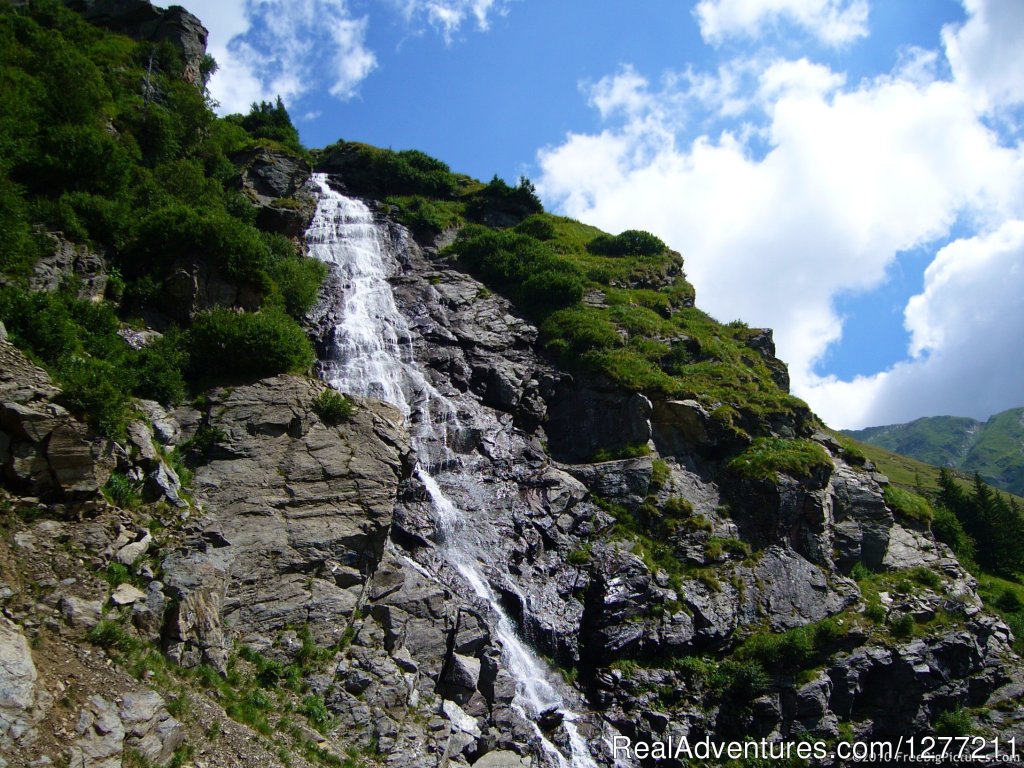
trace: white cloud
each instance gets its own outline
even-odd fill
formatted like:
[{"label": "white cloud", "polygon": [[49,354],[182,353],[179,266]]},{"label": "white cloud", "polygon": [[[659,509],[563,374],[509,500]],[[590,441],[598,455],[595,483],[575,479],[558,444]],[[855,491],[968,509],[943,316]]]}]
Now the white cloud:
[{"label": "white cloud", "polygon": [[[614,232],[633,227],[652,230],[682,252],[701,307],[723,320],[736,318],[775,328],[780,356],[790,364],[794,390],[835,427],[858,426],[940,413],[1005,408],[1024,403],[1024,380],[1004,328],[1019,336],[1024,325],[1021,309],[1021,250],[1005,244],[1020,232],[1010,224],[1024,211],[1024,155],[1019,147],[1005,146],[978,110],[978,93],[962,79],[936,80],[936,55],[910,50],[891,75],[847,85],[842,74],[806,60],[760,62],[761,76],[753,86],[740,77],[734,101],[747,99],[745,116],[755,127],[693,131],[693,111],[663,109],[665,103],[693,104],[699,78],[691,73],[663,78],[657,90],[633,70],[622,70],[620,82],[603,81],[589,94],[610,125],[598,134],[569,134],[561,144],[539,152],[541,194],[568,214]],[[940,252],[928,274],[924,293],[909,304],[906,321],[915,356],[885,372],[848,382],[816,376],[815,365],[842,334],[842,319],[833,308],[836,296],[877,289],[901,251],[923,247],[949,236],[955,223],[973,233]],[[954,311],[958,294],[984,312]],[[754,151],[748,136],[767,140],[767,151]],[[984,370],[989,395],[979,395],[978,370]],[[993,325],[1002,312],[1008,326]],[[1016,259],[1012,281],[1006,268]],[[748,71],[741,61],[732,70]]]},{"label": "white cloud", "polygon": [[391,0],[392,4],[397,7],[408,24],[416,25],[427,24],[442,33],[446,43],[450,44],[454,38],[467,22],[474,22],[481,32],[490,29],[490,21],[493,15],[503,15],[507,13],[506,0]]},{"label": "white cloud", "polygon": [[907,421],[925,415],[954,414],[984,419],[992,413],[1024,403],[1024,358],[1017,353],[1024,324],[1024,222],[1012,219],[990,234],[958,240],[941,249],[926,272],[924,291],[911,299],[906,310],[906,325],[912,336],[911,350],[915,357],[879,374],[846,382],[830,377],[813,382],[811,390],[817,410],[840,426],[854,427]]},{"label": "white cloud", "polygon": [[849,43],[868,34],[869,6],[867,0],[700,0],[694,11],[704,40],[718,45],[727,37],[759,37],[769,28],[784,20],[799,26],[827,45],[837,46]]},{"label": "white cloud", "polygon": [[968,22],[960,26],[947,26],[943,31],[943,41],[955,78],[978,96],[980,106],[987,107],[1024,103],[1024,44],[1024,4],[1018,0],[963,0],[969,14]]},{"label": "white cloud", "polygon": [[215,3],[193,0],[187,5],[207,26],[210,32],[209,50],[218,63],[218,70],[211,79],[210,90],[224,112],[245,112],[253,101],[272,100],[278,95],[289,102],[317,88],[326,87],[333,96],[345,101],[357,94],[359,85],[376,67],[376,56],[365,45],[368,16],[355,17],[345,0],[219,0]]}]

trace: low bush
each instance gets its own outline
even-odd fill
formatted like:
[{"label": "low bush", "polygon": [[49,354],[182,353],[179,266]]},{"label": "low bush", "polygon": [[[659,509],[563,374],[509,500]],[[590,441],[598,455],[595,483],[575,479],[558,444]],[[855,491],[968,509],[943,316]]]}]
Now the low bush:
[{"label": "low bush", "polygon": [[520,222],[514,227],[515,231],[535,238],[542,241],[554,239],[557,233],[554,225],[549,216],[541,213],[532,214]]},{"label": "low bush", "polygon": [[792,673],[812,666],[826,657],[837,641],[845,635],[846,629],[834,619],[827,618],[815,623],[802,626],[780,633],[758,632],[747,637],[733,655],[740,660],[756,660],[766,668]]},{"label": "low bush", "polygon": [[104,360],[93,358],[76,358],[63,361],[59,369],[59,381],[62,388],[59,401],[71,410],[83,415],[88,423],[100,433],[115,439],[123,439],[126,434],[130,400],[130,396],[119,377],[121,373],[115,365]]},{"label": "low bush", "polygon": [[101,490],[109,502],[120,508],[130,510],[140,505],[142,501],[139,485],[120,472],[113,472]]},{"label": "low bush", "polygon": [[190,367],[193,378],[207,376],[211,370],[228,377],[259,378],[284,373],[305,371],[316,359],[312,346],[302,329],[295,320],[280,310],[270,308],[259,312],[238,312],[227,310],[213,310],[197,316],[191,331],[191,354]]},{"label": "low bush", "polygon": [[605,234],[599,235],[590,241],[586,247],[589,252],[596,254],[610,256],[658,256],[666,250],[666,245],[661,239],[648,232],[640,230],[627,230],[615,236]]},{"label": "low bush", "polygon": [[935,735],[939,737],[960,737],[967,736],[973,732],[973,723],[969,712],[961,708],[957,708],[939,714],[935,719],[933,726]]},{"label": "low bush", "polygon": [[650,485],[650,491],[657,491],[663,488],[667,484],[670,479],[671,475],[668,464],[662,459],[656,459],[652,461]]},{"label": "low bush", "polygon": [[496,231],[477,226],[465,227],[451,248],[458,256],[460,263],[481,276],[485,281],[509,294],[515,301],[534,311],[544,314],[579,302],[583,295],[585,284],[581,273],[571,262],[558,256],[543,242],[529,235],[510,230]]}]

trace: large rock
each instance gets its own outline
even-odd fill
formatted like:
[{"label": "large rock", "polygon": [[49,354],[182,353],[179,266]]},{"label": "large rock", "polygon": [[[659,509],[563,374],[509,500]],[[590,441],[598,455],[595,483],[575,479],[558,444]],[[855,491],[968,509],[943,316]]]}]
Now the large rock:
[{"label": "large rock", "polygon": [[286,151],[264,147],[258,147],[235,154],[232,159],[239,171],[239,183],[243,191],[257,208],[257,222],[262,228],[280,232],[292,237],[301,237],[309,226],[316,208],[316,198],[307,183],[312,169],[304,159]]},{"label": "large rock", "polygon": [[161,309],[180,323],[189,324],[199,312],[217,308],[240,308],[248,311],[257,310],[261,306],[262,295],[258,287],[248,283],[226,278],[213,265],[197,258],[178,262],[171,273],[162,283],[159,299]]},{"label": "large rock", "polygon": [[231,390],[210,393],[209,422],[225,436],[210,452],[211,461],[195,470],[194,491],[197,502],[209,511],[185,546],[164,560],[164,580],[175,604],[169,629],[172,654],[188,666],[205,660],[222,667],[231,644],[227,627],[234,627],[234,637],[264,648],[284,626],[308,625],[323,644],[338,643],[345,628],[344,618],[353,613],[364,582],[382,557],[399,481],[408,470],[403,460],[408,448],[399,413],[386,404],[360,400],[352,420],[337,427],[325,424],[312,410],[312,401],[324,385],[301,377],[281,376]]},{"label": "large rock", "polygon": [[175,751],[184,741],[184,730],[180,723],[171,716],[162,697],[154,691],[148,690],[143,692],[125,694],[122,699],[119,714],[125,733],[124,748],[134,750],[156,765],[165,766],[171,762]]},{"label": "large rock", "polygon": [[49,496],[69,500],[80,500],[94,496],[109,477],[115,466],[113,447],[108,441],[96,437],[61,406],[49,401],[59,393],[44,371],[31,363],[18,349],[6,342],[0,342],[0,476],[16,489],[38,496]]},{"label": "large rock", "polygon": [[80,712],[79,718],[75,728],[75,738],[69,750],[70,764],[84,768],[121,768],[125,736],[125,727],[119,715],[117,706],[106,698],[99,695],[92,695]]},{"label": "large rock", "polygon": [[647,445],[653,435],[651,426],[652,402],[642,394],[625,392],[609,382],[576,382],[571,379],[563,379],[556,386],[551,396],[544,398],[548,401],[547,418],[544,426],[552,456],[560,461],[573,462],[590,461],[602,449],[613,455],[620,450]]},{"label": "large rock", "polygon": [[34,723],[37,719],[37,686],[38,676],[29,645],[19,627],[4,617],[0,617],[0,748],[9,749],[14,745],[30,741],[34,736]]}]

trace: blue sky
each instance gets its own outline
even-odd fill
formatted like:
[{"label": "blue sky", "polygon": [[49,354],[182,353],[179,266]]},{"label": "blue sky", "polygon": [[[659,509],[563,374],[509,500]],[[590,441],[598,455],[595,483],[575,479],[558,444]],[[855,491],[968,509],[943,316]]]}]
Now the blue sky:
[{"label": "blue sky", "polygon": [[1024,2],[1017,0],[324,0],[185,0],[210,30],[210,50],[221,65],[210,86],[223,111],[244,111],[252,101],[282,95],[307,145],[317,147],[341,138],[399,149],[418,148],[477,178],[533,178],[548,208],[614,232],[638,227],[655,232],[683,254],[700,306],[724,322],[736,318],[775,329],[779,355],[790,364],[794,390],[834,427],[859,427],[947,413],[981,418],[1024,402],[1024,147],[1021,142],[1024,94]]}]

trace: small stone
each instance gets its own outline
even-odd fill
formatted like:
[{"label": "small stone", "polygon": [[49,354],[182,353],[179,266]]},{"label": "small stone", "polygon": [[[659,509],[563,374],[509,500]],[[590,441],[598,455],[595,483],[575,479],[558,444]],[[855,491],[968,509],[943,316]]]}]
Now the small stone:
[{"label": "small stone", "polygon": [[129,605],[141,600],[145,599],[146,595],[145,593],[129,583],[122,583],[116,588],[111,596],[111,601],[116,605]]}]

